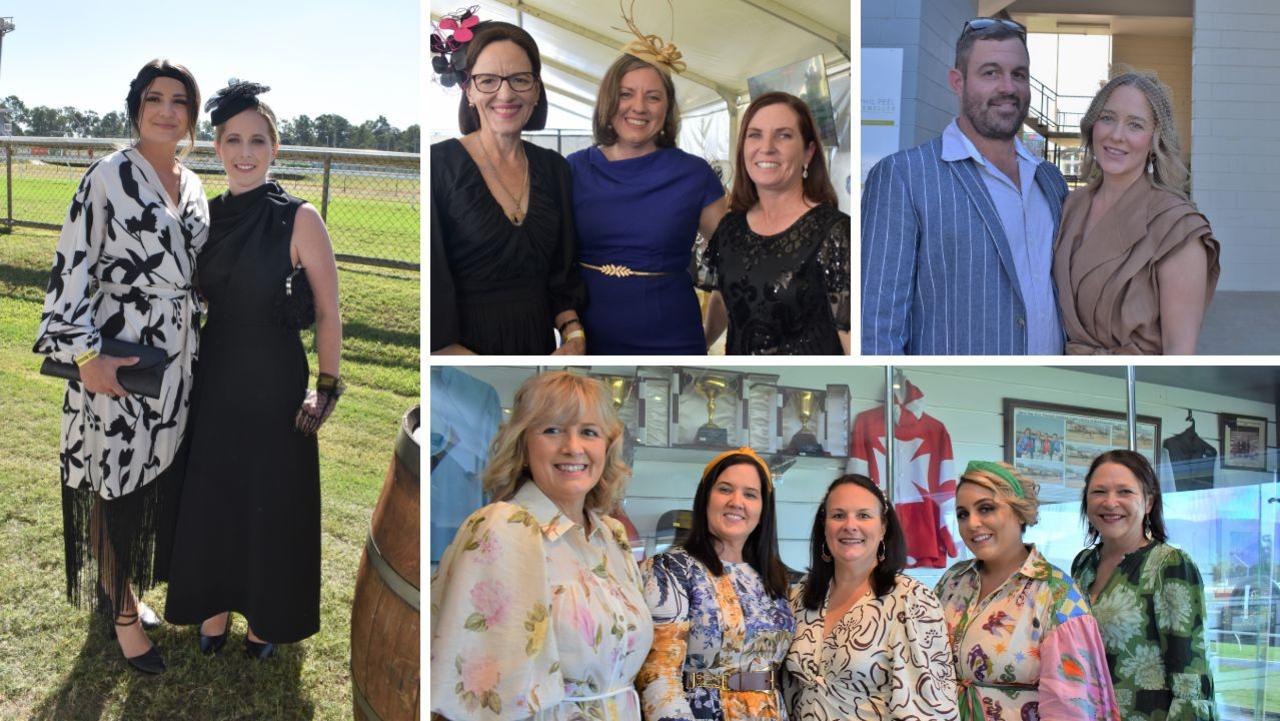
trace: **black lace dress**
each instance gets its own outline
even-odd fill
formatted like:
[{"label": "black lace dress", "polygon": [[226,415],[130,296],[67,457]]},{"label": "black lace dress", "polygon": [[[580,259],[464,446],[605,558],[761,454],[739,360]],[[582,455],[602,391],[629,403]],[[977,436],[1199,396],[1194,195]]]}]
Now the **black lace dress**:
[{"label": "black lace dress", "polygon": [[528,212],[521,226],[513,225],[487,187],[479,168],[459,140],[448,140],[431,146],[431,310],[430,331],[432,351],[457,343],[479,354],[547,354],[555,349],[554,319],[560,312],[583,307],[585,293],[575,265],[576,235],[572,212],[570,171],[567,162],[558,153],[524,142],[530,177]]},{"label": "black lace dress", "polygon": [[764,237],[751,231],[744,212],[731,212],[723,218],[698,260],[698,286],[704,290],[720,290],[728,312],[727,355],[839,355],[844,353],[837,331],[850,330],[850,216],[827,204],[811,208],[784,232]]}]

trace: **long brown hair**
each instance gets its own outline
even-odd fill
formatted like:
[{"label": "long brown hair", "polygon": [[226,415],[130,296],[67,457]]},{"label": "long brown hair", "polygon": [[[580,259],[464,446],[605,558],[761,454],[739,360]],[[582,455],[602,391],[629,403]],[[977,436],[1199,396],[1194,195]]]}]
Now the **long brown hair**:
[{"label": "long brown hair", "polygon": [[747,174],[744,153],[744,143],[747,131],[755,114],[764,107],[780,103],[787,105],[797,115],[797,122],[806,150],[811,143],[815,150],[808,166],[808,177],[803,180],[803,195],[809,202],[838,206],[838,201],[827,168],[822,143],[817,131],[816,123],[807,105],[799,98],[788,93],[775,91],[763,94],[754,100],[743,115],[737,145],[733,186],[730,198],[730,211],[745,212],[758,203],[759,197],[755,184]]}]

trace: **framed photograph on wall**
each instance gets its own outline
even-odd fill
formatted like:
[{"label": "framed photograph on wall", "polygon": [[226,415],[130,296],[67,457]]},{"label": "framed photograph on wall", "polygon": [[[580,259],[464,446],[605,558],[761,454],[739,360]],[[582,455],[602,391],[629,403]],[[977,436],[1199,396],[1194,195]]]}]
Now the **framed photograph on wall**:
[{"label": "framed photograph on wall", "polygon": [[[1041,502],[1077,501],[1093,458],[1108,450],[1128,447],[1127,419],[1125,413],[1020,399],[1005,398],[1003,402],[1005,460],[1041,487]],[[1161,438],[1160,418],[1152,416],[1137,416],[1137,450],[1156,468]]]},{"label": "framed photograph on wall", "polygon": [[1219,418],[1220,455],[1222,469],[1254,470],[1263,471],[1267,470],[1266,454],[1267,418],[1220,413]]}]

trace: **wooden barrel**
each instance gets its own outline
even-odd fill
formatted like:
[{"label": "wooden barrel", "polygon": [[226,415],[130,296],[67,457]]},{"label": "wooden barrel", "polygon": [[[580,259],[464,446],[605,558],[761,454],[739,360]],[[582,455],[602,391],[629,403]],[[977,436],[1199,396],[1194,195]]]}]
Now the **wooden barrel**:
[{"label": "wooden barrel", "polygon": [[419,717],[420,659],[420,622],[419,599],[420,569],[420,446],[414,435],[420,426],[418,406],[404,415],[389,470],[371,521],[371,527],[358,572],[351,619],[351,668],[354,717],[357,721],[416,721]]}]

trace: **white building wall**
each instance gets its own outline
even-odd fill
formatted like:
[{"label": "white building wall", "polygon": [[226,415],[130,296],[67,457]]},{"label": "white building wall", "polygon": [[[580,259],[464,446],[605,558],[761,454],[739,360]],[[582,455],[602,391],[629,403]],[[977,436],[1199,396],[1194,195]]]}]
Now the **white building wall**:
[{"label": "white building wall", "polygon": [[1192,93],[1192,187],[1194,199],[1211,222],[1216,236],[1222,243],[1222,270],[1219,291],[1276,291],[1280,286],[1280,142],[1274,123],[1280,112],[1280,4],[1269,0],[1197,0],[1194,13]]},{"label": "white building wall", "polygon": [[1192,83],[1192,38],[1179,37],[1141,35],[1114,35],[1112,41],[1112,66],[1126,65],[1135,70],[1154,71],[1163,83],[1169,86],[1173,96],[1174,119],[1183,148],[1183,162],[1189,162],[1191,157]]},{"label": "white building wall", "polygon": [[947,72],[954,64],[954,45],[965,21],[978,15],[976,0],[863,0],[861,9],[862,47],[903,47],[902,131],[899,148],[909,148],[939,136],[958,111],[957,98],[947,85]]}]

